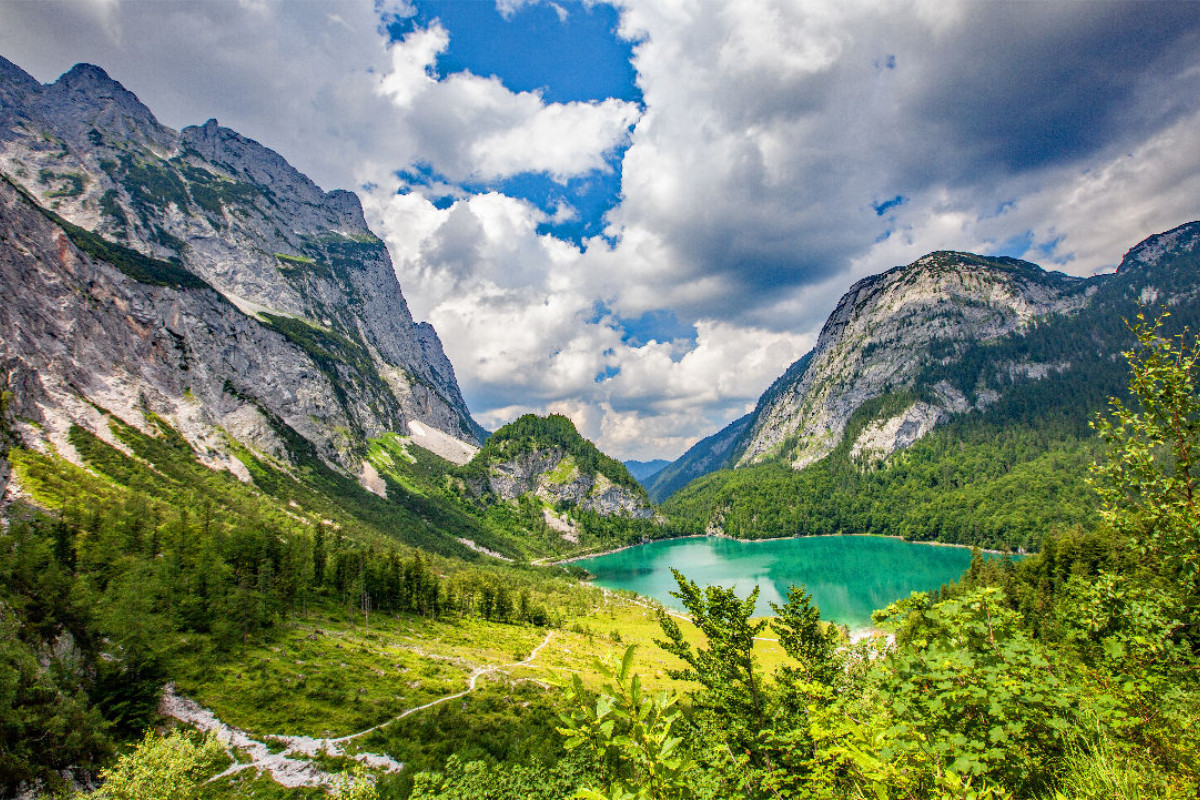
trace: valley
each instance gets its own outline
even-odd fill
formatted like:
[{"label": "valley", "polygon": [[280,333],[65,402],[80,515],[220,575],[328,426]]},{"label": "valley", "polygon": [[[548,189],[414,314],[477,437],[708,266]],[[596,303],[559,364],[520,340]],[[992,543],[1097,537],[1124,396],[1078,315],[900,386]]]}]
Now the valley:
[{"label": "valley", "polygon": [[[1200,519],[1194,502],[1200,434],[1200,223],[1192,222],[1135,243],[1116,272],[1076,279],[1015,258],[942,250],[855,282],[815,339],[745,415],[675,460],[622,463],[599,449],[566,414],[521,414],[490,432],[474,419],[435,329],[410,314],[387,247],[370,229],[356,194],[322,190],[272,150],[212,121],[175,132],[98,66],[80,65],[45,86],[0,58],[0,627],[0,797],[117,796],[125,772],[144,782],[142,797],[521,798],[1003,798],[1118,797],[1192,798],[1199,783]],[[174,761],[151,758],[160,743],[176,748]]]}]

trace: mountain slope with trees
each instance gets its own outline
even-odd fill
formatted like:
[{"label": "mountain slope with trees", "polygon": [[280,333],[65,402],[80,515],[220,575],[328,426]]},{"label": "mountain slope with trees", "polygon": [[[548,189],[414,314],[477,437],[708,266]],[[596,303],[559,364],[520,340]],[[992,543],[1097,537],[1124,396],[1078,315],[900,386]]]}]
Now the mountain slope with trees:
[{"label": "mountain slope with trees", "polygon": [[[1024,326],[990,338],[937,340],[911,354],[910,377],[872,396],[848,383],[834,403],[855,405],[829,454],[797,471],[790,457],[760,458],[762,466],[747,465],[746,455],[731,452],[726,463],[742,465],[706,475],[677,493],[663,506],[684,528],[696,532],[709,530],[750,537],[829,532],[869,532],[1001,548],[1036,547],[1042,532],[1096,523],[1096,503],[1085,486],[1086,468],[1098,447],[1088,423],[1110,397],[1121,393],[1123,369],[1113,356],[1134,343],[1128,324],[1148,304],[1172,310],[1163,330],[1173,334],[1200,326],[1197,278],[1200,274],[1200,222],[1151,237],[1130,250],[1116,273],[1091,279],[1079,293],[1087,303],[1071,311],[1032,319]],[[936,422],[895,449],[914,410],[937,409],[947,396],[963,398],[964,406],[954,414],[935,411]],[[788,394],[802,393],[802,380],[777,382],[758,408],[777,407]],[[873,440],[887,445],[877,450],[865,445]]]}]

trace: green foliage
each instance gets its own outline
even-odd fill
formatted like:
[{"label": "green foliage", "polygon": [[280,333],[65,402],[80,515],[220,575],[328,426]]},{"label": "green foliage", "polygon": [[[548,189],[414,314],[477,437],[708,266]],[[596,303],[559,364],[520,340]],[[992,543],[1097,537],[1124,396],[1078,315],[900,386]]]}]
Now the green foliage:
[{"label": "green foliage", "polygon": [[673,569],[680,591],[672,594],[680,599],[706,640],[707,648],[695,648],[686,640],[678,623],[667,612],[660,612],[659,620],[666,639],[655,643],[685,662],[686,668],[669,672],[674,679],[699,683],[707,690],[697,699],[705,709],[727,720],[728,734],[736,749],[758,755],[755,743],[759,732],[767,728],[769,711],[764,679],[754,657],[754,639],[768,626],[766,621],[750,622],[757,601],[758,587],[744,600],[738,598],[732,589],[710,586],[702,589]]},{"label": "green foliage", "polygon": [[[743,601],[730,589],[709,586],[702,590],[679,573],[674,573],[680,589],[677,594],[704,638],[704,648],[689,644],[678,623],[667,614],[659,614],[659,623],[667,639],[657,643],[684,662],[686,667],[670,674],[700,687],[690,695],[692,714],[688,721],[696,757],[716,783],[718,796],[738,795],[755,797],[794,793],[813,779],[819,767],[815,759],[816,740],[810,731],[813,710],[828,704],[841,693],[856,691],[861,669],[855,666],[836,629],[820,624],[818,610],[802,587],[791,587],[786,604],[771,606],[777,615],[772,621],[751,621],[758,589]],[[780,666],[769,680],[755,658],[755,640],[769,626],[791,662]]]},{"label": "green foliage", "polygon": [[319,237],[310,237],[304,245],[305,252],[314,257],[320,269],[328,269],[330,275],[342,281],[353,271],[361,270],[365,262],[382,260],[388,258],[386,246],[382,241],[368,232],[361,235],[351,236],[332,231]]},{"label": "green foliage", "polygon": [[89,796],[98,800],[187,800],[198,797],[199,780],[225,756],[224,749],[215,737],[210,736],[198,744],[190,737],[175,729],[164,737],[148,731],[141,743],[130,753],[121,757],[115,765],[100,772],[104,784]]},{"label": "green foliage", "polygon": [[[62,770],[92,771],[111,756],[113,747],[100,712],[89,704],[85,675],[79,673],[87,662],[77,652],[51,653],[38,633],[48,625],[47,609],[32,607],[39,598],[22,594],[15,597],[0,599],[0,791],[13,794],[19,785],[40,782],[53,790],[62,789]],[[62,589],[62,573],[56,570],[53,559],[44,549],[40,554],[23,554],[22,563],[14,564],[11,557],[0,560],[0,585],[18,581],[27,582],[31,591],[52,591]],[[53,576],[39,576],[32,570],[47,569]],[[19,601],[26,607],[17,611],[8,604]],[[0,536],[0,545],[11,545],[9,536]],[[72,625],[60,641],[69,642]],[[43,600],[52,605],[59,599],[47,597]]]},{"label": "green foliage", "polygon": [[651,696],[643,690],[640,677],[631,671],[636,647],[631,645],[625,651],[619,664],[609,663],[598,665],[603,675],[610,680],[605,692],[596,697],[586,690],[578,675],[573,675],[573,685],[567,694],[567,703],[572,706],[571,713],[562,715],[560,733],[567,738],[563,745],[568,751],[587,745],[603,770],[605,790],[585,789],[576,793],[576,797],[591,800],[670,800],[695,797],[692,774],[696,766],[682,746],[684,739],[673,729],[680,718],[676,696],[664,690]]},{"label": "green foliage", "polygon": [[1097,420],[1095,426],[1107,448],[1107,459],[1097,465],[1095,485],[1103,501],[1102,517],[1113,529],[1134,539],[1148,558],[1176,579],[1194,603],[1200,603],[1200,393],[1200,343],[1184,334],[1169,338],[1160,335],[1166,315],[1150,325],[1141,313],[1133,330],[1140,347],[1124,353],[1133,374],[1129,385],[1136,404],[1131,408],[1113,398],[1110,418]]},{"label": "green foliage", "polygon": [[1102,730],[1089,737],[1085,735],[1073,736],[1067,747],[1062,763],[1062,772],[1054,793],[1046,795],[1046,800],[1184,800],[1193,796],[1194,787],[1181,784],[1169,774],[1155,768],[1153,764],[1132,755]]},{"label": "green foliage", "polygon": [[574,793],[575,788],[588,781],[590,776],[580,759],[571,755],[555,759],[552,764],[497,763],[486,760],[467,760],[453,754],[445,763],[442,772],[425,772],[416,774],[410,796],[411,800],[563,800]]},{"label": "green foliage", "polygon": [[174,169],[156,160],[141,160],[123,152],[119,157],[121,170],[120,181],[128,193],[133,205],[145,219],[150,215],[164,211],[171,204],[182,210],[188,207],[188,196],[184,181]]},{"label": "green foliage", "polygon": [[378,794],[376,789],[375,782],[365,768],[360,765],[351,772],[342,776],[334,786],[330,796],[335,800],[377,800]]},{"label": "green foliage", "polygon": [[[977,776],[1024,791],[1047,783],[1054,760],[1061,755],[1062,735],[1073,726],[1083,693],[1047,650],[1022,630],[1020,616],[1007,608],[999,589],[985,588],[922,609],[919,602],[879,616],[882,622],[910,623],[899,639],[900,648],[891,656],[882,683],[884,706],[893,721],[892,733],[899,748],[920,748],[938,769]],[[914,623],[904,618],[919,611],[920,619]]]},{"label": "green foliage", "polygon": [[197,206],[211,214],[220,214],[226,206],[252,206],[264,197],[262,190],[252,184],[229,179],[197,166],[173,159],[171,164],[177,164],[180,173],[185,180],[188,193]]},{"label": "green foliage", "polygon": [[62,181],[60,188],[43,193],[45,197],[53,199],[79,197],[83,192],[83,188],[86,176],[81,173],[70,172],[66,173],[56,173],[48,169],[41,169],[38,174],[38,180],[43,184],[50,184],[56,181]]},{"label": "green foliage", "polygon": [[113,189],[109,189],[100,197],[99,202],[100,209],[103,214],[112,220],[112,224],[122,230],[128,228],[128,220],[123,209],[119,204],[117,192]]}]

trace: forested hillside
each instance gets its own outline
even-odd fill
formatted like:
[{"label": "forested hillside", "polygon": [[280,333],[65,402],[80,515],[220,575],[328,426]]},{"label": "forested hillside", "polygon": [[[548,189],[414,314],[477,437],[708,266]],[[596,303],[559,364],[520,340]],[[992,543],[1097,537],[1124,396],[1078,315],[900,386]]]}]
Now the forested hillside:
[{"label": "forested hillside", "polygon": [[[1171,309],[1162,329],[1169,335],[1200,328],[1200,307],[1195,286],[1200,272],[1200,255],[1195,246],[1197,223],[1152,238],[1132,249],[1118,273],[1101,278],[1088,305],[1072,314],[1051,316],[1000,337],[950,345],[919,356],[929,360],[911,382],[862,402],[851,416],[837,446],[822,460],[796,471],[785,457],[765,460],[765,465],[721,470],[697,480],[671,497],[663,507],[680,525],[694,532],[713,530],[748,538],[840,532],[868,532],[1005,549],[1035,549],[1045,531],[1095,526],[1097,504],[1086,484],[1087,470],[1099,447],[1090,425],[1110,397],[1122,394],[1126,378],[1123,364],[1113,356],[1136,343],[1129,325],[1146,306]],[[948,419],[911,445],[882,458],[854,449],[864,430],[921,403],[932,403],[949,388],[974,407]],[[1036,373],[1012,369],[1013,364],[1054,365]]]},{"label": "forested hillside", "polygon": [[656,514],[645,491],[623,464],[601,452],[593,443],[580,435],[571,420],[561,415],[540,416],[528,414],[498,429],[468,463],[454,471],[452,480],[459,489],[459,497],[496,525],[529,532],[528,538],[539,541],[544,552],[571,553],[623,545],[674,534],[676,529]]}]

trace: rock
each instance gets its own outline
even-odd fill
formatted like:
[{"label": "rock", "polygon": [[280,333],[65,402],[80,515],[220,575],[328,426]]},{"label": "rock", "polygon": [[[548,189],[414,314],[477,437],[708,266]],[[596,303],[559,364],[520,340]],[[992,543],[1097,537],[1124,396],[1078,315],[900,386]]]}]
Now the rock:
[{"label": "rock", "polygon": [[[199,278],[195,288],[180,289],[138,281],[75,248],[63,231],[3,186],[6,237],[0,243],[0,285],[5,297],[0,342],[9,387],[20,393],[21,414],[46,423],[46,437],[60,440],[71,423],[106,429],[92,405],[100,405],[132,425],[141,425],[144,407],[163,415],[192,442],[219,449],[223,430],[269,458],[289,458],[278,425],[286,424],[311,442],[325,460],[357,476],[368,439],[418,423],[470,448],[486,435],[470,415],[434,328],[412,320],[385,246],[367,227],[358,198],[348,191],[325,192],[271,150],[212,121],[177,132],[161,125],[139,100],[97,66],[78,65],[52,84],[43,87],[9,61],[0,61],[0,169],[43,205],[75,224],[143,254],[168,262]],[[214,457],[236,471],[233,457]]]},{"label": "rock", "polygon": [[[1038,319],[1076,312],[1087,304],[1096,287],[1088,281],[1045,271],[1035,265],[1013,259],[990,259],[963,253],[939,252],[856,283],[843,297],[825,325],[811,354],[763,397],[735,464],[745,466],[781,457],[798,470],[829,454],[839,443],[849,418],[868,400],[911,387],[923,368],[940,358],[952,362],[967,344],[1021,331]],[[930,388],[931,401],[915,404],[897,417],[871,422],[855,444],[857,451],[879,458],[908,445],[951,416],[969,411],[976,404],[946,382]],[[1011,364],[1012,371],[1033,378],[1054,367],[1049,365]]]}]

